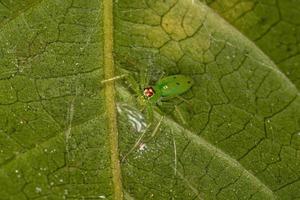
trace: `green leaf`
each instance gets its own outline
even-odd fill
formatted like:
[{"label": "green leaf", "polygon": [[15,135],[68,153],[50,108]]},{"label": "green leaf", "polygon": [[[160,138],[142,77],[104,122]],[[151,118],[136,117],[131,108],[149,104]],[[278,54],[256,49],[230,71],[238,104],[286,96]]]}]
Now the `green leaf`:
[{"label": "green leaf", "polygon": [[[190,0],[144,1],[134,0],[103,1],[93,0],[71,0],[16,1],[2,0],[0,4],[0,144],[0,199],[122,199],[174,199],[296,199],[300,197],[300,156],[299,152],[300,136],[300,102],[297,88],[256,45],[204,4]],[[172,99],[158,106],[164,115],[163,119],[154,108],[155,118],[153,122],[145,120],[145,113],[141,112],[135,94],[126,81],[117,78],[125,73],[131,75],[141,84],[145,70],[151,83],[155,83],[161,75],[184,74],[192,77],[196,83],[191,90],[181,96],[187,100]]]},{"label": "green leaf", "polygon": [[254,42],[260,49],[264,51],[288,78],[295,84],[298,89],[300,88],[300,72],[299,68],[300,62],[299,49],[300,27],[299,19],[300,15],[300,3],[297,1],[287,0],[289,1],[271,1],[267,0],[261,1],[254,0],[246,1],[237,1],[229,0],[225,1],[215,0],[208,0],[207,3],[221,15]]}]

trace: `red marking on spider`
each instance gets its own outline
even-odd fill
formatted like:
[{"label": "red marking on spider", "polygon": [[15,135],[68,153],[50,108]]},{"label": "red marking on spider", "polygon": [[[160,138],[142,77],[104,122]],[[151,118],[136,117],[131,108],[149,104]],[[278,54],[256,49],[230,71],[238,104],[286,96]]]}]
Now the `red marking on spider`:
[{"label": "red marking on spider", "polygon": [[154,89],[152,87],[148,87],[144,89],[144,96],[148,97],[148,98],[152,97],[155,93]]}]

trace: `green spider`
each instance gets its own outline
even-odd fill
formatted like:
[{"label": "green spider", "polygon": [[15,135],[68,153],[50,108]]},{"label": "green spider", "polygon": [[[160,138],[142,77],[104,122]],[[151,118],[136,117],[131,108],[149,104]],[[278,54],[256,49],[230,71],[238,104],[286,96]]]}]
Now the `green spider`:
[{"label": "green spider", "polygon": [[178,74],[176,75],[167,76],[158,80],[154,85],[145,85],[145,79],[141,79],[141,84],[138,84],[134,78],[131,75],[125,76],[131,87],[138,96],[137,101],[143,108],[142,110],[146,109],[148,121],[150,122],[145,130],[140,136],[135,143],[131,149],[122,157],[121,162],[123,163],[130,154],[137,148],[144,149],[145,144],[153,138],[158,130],[163,119],[164,113],[162,116],[149,137],[144,142],[145,135],[153,120],[153,110],[155,105],[160,103],[161,99],[162,100],[170,99],[176,97],[186,92],[193,86],[194,82],[192,78],[185,75]]},{"label": "green spider", "polygon": [[[115,63],[120,66],[119,68],[122,75],[116,77],[109,80],[105,80],[104,82],[114,80],[121,78],[125,78],[125,79],[129,84],[131,88],[137,96],[138,104],[142,107],[140,111],[146,111],[146,115],[147,119],[150,124],[153,122],[153,113],[154,107],[160,114],[164,115],[156,105],[161,105],[161,103],[173,98],[177,97],[182,100],[181,95],[189,90],[194,85],[194,80],[190,77],[185,75],[179,74],[172,75],[161,78],[161,76],[153,85],[149,85],[149,77],[152,77],[153,73],[149,76],[148,71],[142,68],[138,69],[135,67],[143,65],[137,61],[132,59],[127,56],[118,55],[114,54],[114,57],[117,62]],[[138,76],[140,77],[139,84],[136,80],[131,73],[124,69],[124,65],[132,69],[129,71],[134,71],[138,70],[139,72]]]},{"label": "green spider", "polygon": [[171,99],[175,97],[178,97],[189,90],[193,86],[194,80],[190,77],[185,75],[178,74],[174,75],[170,75],[160,79],[153,85],[146,85],[143,80],[140,86],[132,76],[127,76],[126,79],[130,84],[131,87],[138,96],[138,102],[143,108],[142,110],[146,109],[147,117],[151,124],[153,120],[153,112],[154,106],[162,101]]},{"label": "green spider", "polygon": [[[167,76],[162,78],[158,78],[158,81],[151,85],[149,85],[149,74],[147,74],[145,70],[141,69],[140,68],[138,76],[140,77],[139,83],[133,76],[133,75],[123,68],[124,66],[121,62],[117,62],[120,66],[119,70],[122,75],[117,76],[107,80],[101,82],[104,83],[108,81],[112,81],[125,78],[126,81],[130,86],[133,91],[137,96],[137,103],[142,107],[141,109],[142,113],[145,109],[147,115],[146,117],[148,124],[142,132],[142,133],[133,146],[126,154],[122,156],[121,162],[124,162],[128,156],[130,154],[137,148],[143,149],[146,143],[152,139],[157,133],[165,115],[156,105],[161,105],[161,103],[177,97],[182,100],[181,95],[190,90],[194,83],[194,80],[189,76],[178,74]],[[152,126],[154,109],[156,109],[161,115],[160,119],[154,128],[149,127]],[[132,69],[129,71],[137,71],[136,66],[143,66],[139,63],[133,62],[128,61],[125,66],[126,66]],[[145,140],[145,135],[149,130],[149,128],[153,132]],[[185,122],[179,110],[178,111],[179,117],[183,119],[182,121]],[[127,60],[129,59],[124,58],[118,61]],[[177,108],[175,104],[175,109]],[[118,58],[118,56],[115,57]]]}]

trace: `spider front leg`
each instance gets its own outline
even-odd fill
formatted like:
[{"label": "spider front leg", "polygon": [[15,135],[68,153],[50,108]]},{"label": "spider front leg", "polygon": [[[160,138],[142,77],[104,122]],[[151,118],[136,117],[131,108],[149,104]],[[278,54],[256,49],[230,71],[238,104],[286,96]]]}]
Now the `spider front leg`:
[{"label": "spider front leg", "polygon": [[148,70],[143,68],[141,69],[140,70],[139,76],[140,78],[140,83],[141,89],[143,89],[148,86],[149,82],[149,77]]},{"label": "spider front leg", "polygon": [[140,85],[136,80],[132,74],[128,73],[128,72],[110,79],[104,80],[101,82],[104,84],[111,81],[116,81],[116,80],[124,78],[125,79],[125,83],[131,88],[136,95],[137,97],[137,102],[140,107],[141,107],[140,110],[141,112],[145,112],[147,121],[148,121],[149,125],[153,124],[154,118],[153,108],[154,109],[155,109],[162,115],[163,115],[161,110],[154,105],[158,102],[159,102],[160,96],[159,94],[152,97],[151,98],[145,95],[145,87],[148,86],[148,81],[147,70],[141,70],[140,73]]},{"label": "spider front leg", "polygon": [[121,79],[127,76],[126,74],[121,74],[123,75],[116,76],[112,78],[106,79],[101,81],[101,84],[104,84],[108,82],[114,81],[120,79]]},{"label": "spider front leg", "polygon": [[142,90],[148,85],[149,81],[148,74],[146,69],[143,69],[139,70],[139,75],[138,73],[139,79],[139,84],[136,80],[133,76],[133,75],[128,73],[125,77],[126,80],[129,84],[131,88],[138,96],[142,94],[143,92]]},{"label": "spider front leg", "polygon": [[151,103],[147,103],[146,108],[146,114],[147,120],[148,120],[150,125],[153,124],[154,117],[153,112],[153,107]]},{"label": "spider front leg", "polygon": [[143,93],[143,89],[145,88],[141,88],[141,87],[131,75],[125,77],[126,80],[129,84],[131,88],[136,94],[138,97],[137,96],[137,101],[139,105],[140,106],[141,106],[140,112],[141,110],[141,112],[145,111],[146,113],[146,118],[150,125],[153,121],[153,106],[151,102],[145,98],[144,94]]},{"label": "spider front leg", "polygon": [[128,74],[129,75],[125,76],[125,79],[128,84],[130,87],[136,94],[137,95],[139,96],[141,94],[141,90],[139,85],[132,75]]}]

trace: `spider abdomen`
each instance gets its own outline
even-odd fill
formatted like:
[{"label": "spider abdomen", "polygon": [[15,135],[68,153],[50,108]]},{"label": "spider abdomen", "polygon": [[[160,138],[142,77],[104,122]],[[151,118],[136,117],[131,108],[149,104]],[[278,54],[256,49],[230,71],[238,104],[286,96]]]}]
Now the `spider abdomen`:
[{"label": "spider abdomen", "polygon": [[183,75],[172,75],[163,78],[156,83],[154,87],[155,92],[156,91],[159,91],[161,97],[169,97],[176,96],[180,95],[184,93],[190,89],[194,83],[193,79],[190,77]]}]

